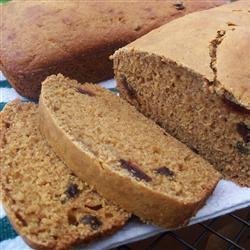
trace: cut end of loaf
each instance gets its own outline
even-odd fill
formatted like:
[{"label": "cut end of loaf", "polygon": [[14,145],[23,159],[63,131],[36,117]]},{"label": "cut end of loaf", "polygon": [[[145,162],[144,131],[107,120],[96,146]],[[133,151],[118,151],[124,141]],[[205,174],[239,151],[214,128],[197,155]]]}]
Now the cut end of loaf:
[{"label": "cut end of loaf", "polygon": [[116,53],[114,59],[114,66],[117,84],[121,97],[131,103],[141,112],[152,119],[162,127],[169,133],[187,145],[195,152],[199,154],[212,163],[216,169],[220,171],[225,178],[232,180],[241,185],[250,186],[250,171],[249,167],[250,157],[249,141],[248,140],[250,120],[249,119],[249,110],[217,94],[210,85],[206,78],[190,69],[180,65],[172,60],[167,60],[158,55],[134,50],[121,50]]}]

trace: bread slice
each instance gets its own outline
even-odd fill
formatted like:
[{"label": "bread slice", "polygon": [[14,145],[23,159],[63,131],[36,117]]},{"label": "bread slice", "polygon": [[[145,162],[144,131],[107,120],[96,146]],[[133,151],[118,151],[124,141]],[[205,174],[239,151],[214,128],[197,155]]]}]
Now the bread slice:
[{"label": "bread slice", "polygon": [[107,90],[91,84],[86,84],[82,86],[76,82],[60,75],[54,75],[47,78],[43,83],[39,104],[40,124],[41,130],[57,154],[71,167],[75,174],[95,187],[97,191],[105,197],[115,202],[128,211],[133,213],[145,220],[167,228],[173,228],[186,224],[189,219],[204,203],[206,199],[212,192],[220,177],[211,165],[190,150],[186,146],[167,134],[156,124],[139,113],[136,109],[120,98]]},{"label": "bread slice", "polygon": [[0,45],[0,69],[19,93],[29,98],[38,99],[41,88],[41,83],[48,75],[59,73],[72,77],[82,82],[87,81],[96,82],[113,77],[112,63],[108,58],[116,50],[161,25],[186,14],[224,4],[228,0],[212,0],[206,1],[186,0],[178,1],[174,0],[162,1],[136,1],[132,0],[120,1],[107,1],[93,0],[89,1],[77,0],[72,0],[54,1],[27,1],[13,0],[1,6]]},{"label": "bread slice", "polygon": [[37,105],[29,103],[23,103],[19,101],[14,101],[6,106],[0,114],[1,176],[1,189],[2,201],[5,209],[10,220],[17,231],[32,248],[39,249],[69,249],[71,246],[81,242],[86,242],[111,233],[122,227],[129,217],[129,214],[111,203],[106,201],[91,188],[72,173],[68,167],[55,155],[41,134],[38,128],[38,124]]},{"label": "bread slice", "polygon": [[224,177],[245,186],[250,186],[250,82],[249,78],[250,66],[249,60],[250,50],[250,1],[236,1],[236,2],[212,9],[191,14],[173,21],[153,31],[127,46],[117,51],[113,57],[114,61],[115,76],[121,96],[135,106],[138,110],[158,123],[169,133],[193,149],[211,163],[222,173]]}]

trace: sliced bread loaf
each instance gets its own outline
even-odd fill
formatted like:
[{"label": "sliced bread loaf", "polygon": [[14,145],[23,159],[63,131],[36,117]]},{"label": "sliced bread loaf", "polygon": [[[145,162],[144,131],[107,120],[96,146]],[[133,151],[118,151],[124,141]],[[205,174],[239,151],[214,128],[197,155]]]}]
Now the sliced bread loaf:
[{"label": "sliced bread loaf", "polygon": [[250,186],[250,65],[249,61],[250,49],[250,1],[236,1],[235,3],[188,15],[163,26],[153,31],[127,46],[117,51],[113,57],[116,79],[121,96],[135,106],[141,112],[162,126],[169,133],[193,149],[215,166],[225,177],[245,186]]},{"label": "sliced bread loaf", "polygon": [[114,94],[98,86],[86,83],[83,87],[75,81],[65,78],[61,75],[53,75],[45,80],[42,85],[42,90],[39,105],[40,122],[41,130],[55,151],[79,177],[93,185],[99,193],[115,202],[128,211],[132,212],[143,219],[164,227],[172,228],[185,224],[188,220],[204,203],[206,199],[212,192],[220,177],[210,164],[194,153],[183,144],[164,132],[159,126],[139,113],[135,108]]},{"label": "sliced bread loaf", "polygon": [[1,168],[1,198],[5,209],[8,215],[10,220],[17,231],[26,241],[30,246],[36,249],[68,249],[73,245],[82,242],[87,242],[100,236],[109,234],[122,227],[130,215],[121,209],[105,200],[100,196],[91,188],[72,173],[68,167],[55,155],[39,131],[38,126],[37,106],[33,104],[22,103],[19,101],[15,101],[5,107],[3,112],[0,113],[0,142],[1,154],[0,158]]}]

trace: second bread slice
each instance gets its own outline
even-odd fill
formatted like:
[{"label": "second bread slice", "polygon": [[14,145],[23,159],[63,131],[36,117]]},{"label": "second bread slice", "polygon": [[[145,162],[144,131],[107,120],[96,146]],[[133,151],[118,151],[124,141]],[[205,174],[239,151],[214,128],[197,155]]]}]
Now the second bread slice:
[{"label": "second bread slice", "polygon": [[57,154],[71,167],[75,174],[95,187],[100,194],[118,204],[125,209],[147,221],[169,228],[177,227],[187,223],[189,219],[204,203],[215,187],[220,177],[210,164],[194,153],[183,144],[164,132],[158,125],[146,118],[133,107],[126,102],[105,89],[89,84],[82,86],[76,82],[60,75],[55,75],[46,79],[42,86],[42,92],[40,97],[39,106],[41,130]]}]

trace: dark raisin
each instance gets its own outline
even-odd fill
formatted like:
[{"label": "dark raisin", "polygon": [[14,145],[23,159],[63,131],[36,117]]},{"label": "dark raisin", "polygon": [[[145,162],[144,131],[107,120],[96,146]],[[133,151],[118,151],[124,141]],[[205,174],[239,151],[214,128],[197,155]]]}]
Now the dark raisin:
[{"label": "dark raisin", "polygon": [[[169,134],[168,133],[164,131],[163,133],[165,136],[169,136]],[[156,122],[159,126],[160,124]]]},{"label": "dark raisin", "polygon": [[242,154],[249,154],[250,150],[250,143],[244,144],[246,143],[241,142],[237,142],[236,147],[238,151]]},{"label": "dark raisin", "polygon": [[137,166],[133,163],[129,161],[123,160],[125,159],[120,159],[119,161],[120,163],[122,168],[125,169],[135,177],[140,180],[143,180],[147,182],[152,181],[152,178],[145,173],[141,170],[140,170],[138,166]]},{"label": "dark raisin", "polygon": [[250,110],[245,108],[242,106],[231,101],[224,97],[222,100],[224,104],[224,105],[230,112],[234,112],[242,114],[250,114]]},{"label": "dark raisin", "polygon": [[174,5],[177,10],[181,10],[185,9],[185,7],[183,3],[184,2],[178,1],[175,3],[174,4]]},{"label": "dark raisin", "polygon": [[129,220],[130,221],[137,222],[138,223],[142,223],[143,222],[141,218],[133,214],[132,214]]},{"label": "dark raisin", "polygon": [[123,75],[121,75],[120,78],[120,82],[123,86],[125,90],[130,98],[134,98],[136,94],[134,89],[130,86],[125,76]]},{"label": "dark raisin", "polygon": [[96,211],[101,209],[102,208],[102,204],[92,205],[87,205],[87,204],[84,206],[92,210],[96,210]]},{"label": "dark raisin", "polygon": [[102,222],[95,216],[90,215],[86,215],[84,216],[80,219],[80,223],[87,224],[85,225],[90,225],[93,230],[97,230],[102,224]]},{"label": "dark raisin", "polygon": [[79,224],[74,214],[69,213],[68,216],[68,223],[71,225],[78,226]]},{"label": "dark raisin", "polygon": [[250,130],[249,125],[248,127],[245,123],[241,122],[236,125],[237,131],[243,139],[243,140],[245,143],[249,143],[250,141]]},{"label": "dark raisin", "polygon": [[76,177],[76,175],[72,172],[69,174],[74,177]]},{"label": "dark raisin", "polygon": [[237,25],[231,22],[227,22],[227,25],[230,26],[237,26]]},{"label": "dark raisin", "polygon": [[65,194],[66,194],[68,198],[74,198],[78,196],[80,192],[77,185],[72,183],[70,183],[65,192]]},{"label": "dark raisin", "polygon": [[168,168],[164,166],[165,167],[161,167],[154,170],[156,173],[162,175],[171,177],[174,176],[174,172]]},{"label": "dark raisin", "polygon": [[137,26],[133,29],[136,31],[140,31],[142,27],[138,25],[139,26]]},{"label": "dark raisin", "polygon": [[77,90],[79,93],[93,97],[94,96],[96,95],[91,91],[86,89],[85,89],[82,87],[78,87]]},{"label": "dark raisin", "polygon": [[194,152],[194,153],[199,154],[199,152],[195,147],[191,146],[188,147]]},{"label": "dark raisin", "polygon": [[10,124],[11,125],[9,122],[5,122],[5,126],[6,128],[10,128]]},{"label": "dark raisin", "polygon": [[23,217],[19,212],[15,212],[15,215],[20,222],[21,222],[22,226],[26,227],[28,225],[26,221]]}]

